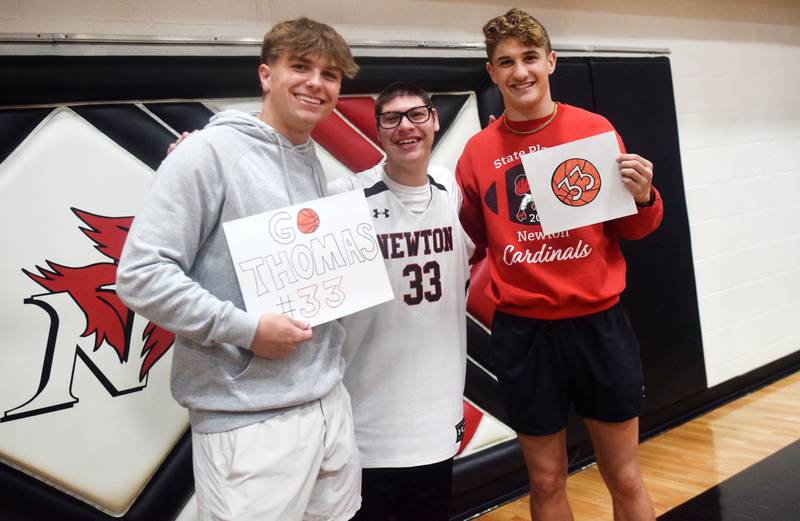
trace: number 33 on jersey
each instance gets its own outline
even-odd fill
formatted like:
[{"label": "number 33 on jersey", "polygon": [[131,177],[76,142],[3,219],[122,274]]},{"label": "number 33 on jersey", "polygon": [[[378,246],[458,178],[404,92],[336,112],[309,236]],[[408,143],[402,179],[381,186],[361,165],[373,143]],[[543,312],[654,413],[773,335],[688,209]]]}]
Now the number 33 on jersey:
[{"label": "number 33 on jersey", "polygon": [[409,306],[439,302],[445,295],[464,292],[467,274],[466,253],[463,234],[457,218],[457,210],[446,188],[431,178],[431,203],[419,214],[409,211],[381,181],[365,190],[368,204],[372,210],[377,238],[396,297]]}]

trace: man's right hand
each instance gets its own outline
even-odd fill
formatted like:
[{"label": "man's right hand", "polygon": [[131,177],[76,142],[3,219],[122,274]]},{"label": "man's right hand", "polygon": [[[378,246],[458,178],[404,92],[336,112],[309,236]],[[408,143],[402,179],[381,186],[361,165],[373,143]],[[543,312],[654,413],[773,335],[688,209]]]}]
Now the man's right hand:
[{"label": "man's right hand", "polygon": [[181,134],[177,140],[169,145],[167,151],[167,156],[176,149],[175,148],[193,133],[197,132],[197,130],[194,130],[190,133],[185,131],[181,133]]},{"label": "man's right hand", "polygon": [[260,318],[256,334],[251,345],[252,352],[259,356],[272,359],[278,359],[286,357],[296,348],[299,343],[312,338],[312,331],[308,322],[294,319],[282,314],[265,313]]}]

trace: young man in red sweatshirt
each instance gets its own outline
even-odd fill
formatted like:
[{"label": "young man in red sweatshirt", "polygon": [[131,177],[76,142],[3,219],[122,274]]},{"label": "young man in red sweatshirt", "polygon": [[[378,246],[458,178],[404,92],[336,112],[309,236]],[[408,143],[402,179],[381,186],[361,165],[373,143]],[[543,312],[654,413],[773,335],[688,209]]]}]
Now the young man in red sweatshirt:
[{"label": "young man in red sweatshirt", "polygon": [[547,236],[542,231],[521,163],[522,155],[612,130],[612,125],[602,116],[552,100],[548,82],[557,62],[544,26],[528,14],[515,8],[484,25],[488,58],[487,71],[500,90],[505,106],[504,114],[468,141],[457,167],[457,179],[463,191],[462,224],[479,249],[485,248],[490,276],[487,294],[496,307],[492,328],[492,348],[495,367],[508,410],[510,424],[517,431],[531,482],[531,516],[537,521],[564,521],[573,519],[566,497],[567,458],[565,430],[570,402],[584,419],[595,450],[599,468],[612,496],[615,521],[654,521],[653,505],[644,486],[638,462],[638,417],[643,407],[643,381],[638,343],[618,300],[625,286],[625,265],[618,239],[640,239],[655,230],[661,221],[664,206],[652,184],[652,163],[637,155],[624,153],[617,158],[623,182],[636,201],[638,214]]}]

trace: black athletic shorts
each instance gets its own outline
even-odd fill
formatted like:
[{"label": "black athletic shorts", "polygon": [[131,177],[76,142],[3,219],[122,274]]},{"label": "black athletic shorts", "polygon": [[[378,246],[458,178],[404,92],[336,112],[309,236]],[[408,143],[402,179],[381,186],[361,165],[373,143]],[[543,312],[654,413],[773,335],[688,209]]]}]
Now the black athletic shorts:
[{"label": "black athletic shorts", "polygon": [[576,413],[583,417],[606,422],[621,422],[641,415],[644,405],[644,389],[639,344],[621,305],[617,303],[608,310],[585,316],[551,321],[519,317],[495,311],[492,327],[492,352],[495,369],[505,401],[510,425],[517,433],[525,435],[543,435],[555,433],[566,427],[570,403],[574,403]]},{"label": "black athletic shorts", "polygon": [[367,468],[362,470],[362,506],[351,521],[448,521],[450,504],[453,462],[452,458],[438,463],[420,466],[399,468]]}]

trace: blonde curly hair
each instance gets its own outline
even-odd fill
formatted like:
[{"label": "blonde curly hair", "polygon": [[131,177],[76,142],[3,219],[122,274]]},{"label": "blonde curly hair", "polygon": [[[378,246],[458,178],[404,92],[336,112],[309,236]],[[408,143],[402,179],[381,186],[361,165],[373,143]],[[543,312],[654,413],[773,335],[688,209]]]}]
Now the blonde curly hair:
[{"label": "blonde curly hair", "polygon": [[504,14],[488,21],[483,27],[483,31],[488,59],[492,60],[496,46],[502,41],[509,38],[514,38],[526,45],[545,47],[548,54],[552,51],[550,40],[547,32],[543,25],[531,15],[517,8],[513,8]]}]

